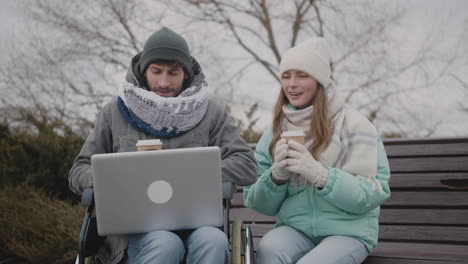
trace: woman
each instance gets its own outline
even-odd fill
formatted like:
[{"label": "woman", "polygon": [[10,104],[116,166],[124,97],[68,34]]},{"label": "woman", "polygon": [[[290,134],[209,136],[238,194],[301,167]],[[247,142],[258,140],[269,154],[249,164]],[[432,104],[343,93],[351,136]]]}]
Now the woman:
[{"label": "woman", "polygon": [[[379,207],[390,195],[388,183],[390,176],[388,162],[382,142],[375,128],[363,115],[345,106],[344,102],[332,85],[329,50],[325,39],[316,37],[308,40],[288,50],[282,58],[280,65],[280,74],[282,86],[274,112],[273,125],[264,132],[256,147],[256,158],[259,165],[259,177],[255,184],[244,188],[244,201],[246,206],[266,215],[277,216],[278,220],[274,228],[261,239],[257,251],[257,263],[362,263],[377,243]],[[304,146],[292,140],[287,141],[281,138],[282,131],[302,130],[306,134]]]}]

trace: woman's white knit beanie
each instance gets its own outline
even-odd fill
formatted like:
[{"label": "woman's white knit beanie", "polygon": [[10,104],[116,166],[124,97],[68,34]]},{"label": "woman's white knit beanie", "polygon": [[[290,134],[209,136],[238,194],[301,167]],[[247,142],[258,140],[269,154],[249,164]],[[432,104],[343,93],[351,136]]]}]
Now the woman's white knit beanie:
[{"label": "woman's white knit beanie", "polygon": [[331,81],[330,55],[327,42],[324,38],[318,37],[313,37],[289,49],[283,54],[280,65],[280,77],[285,71],[292,70],[296,70],[304,72],[310,75],[327,89],[327,88]]}]

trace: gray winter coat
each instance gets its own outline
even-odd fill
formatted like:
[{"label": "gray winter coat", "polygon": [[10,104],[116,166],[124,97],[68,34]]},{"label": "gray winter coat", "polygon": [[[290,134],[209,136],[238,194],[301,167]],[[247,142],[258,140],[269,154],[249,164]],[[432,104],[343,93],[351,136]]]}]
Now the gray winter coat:
[{"label": "gray winter coat", "polygon": [[[217,146],[221,148],[222,168],[222,175],[223,181],[228,181],[242,186],[252,184],[256,181],[257,165],[252,150],[240,136],[240,132],[224,107],[209,99],[207,111],[200,123],[191,130],[180,136],[168,139],[162,139],[164,149],[186,148],[208,146]],[[69,173],[69,179],[70,189],[74,192],[81,195],[83,190],[93,186],[90,164],[90,158],[93,154],[102,153],[110,153],[136,151],[136,142],[141,139],[151,139],[155,137],[139,131],[132,127],[118,110],[116,99],[107,104],[98,116],[95,127],[86,140]],[[106,240],[105,246],[99,249],[98,258],[104,263],[117,263],[123,258],[127,244],[126,236],[109,236]],[[130,72],[126,79],[135,83],[134,77]]]}]

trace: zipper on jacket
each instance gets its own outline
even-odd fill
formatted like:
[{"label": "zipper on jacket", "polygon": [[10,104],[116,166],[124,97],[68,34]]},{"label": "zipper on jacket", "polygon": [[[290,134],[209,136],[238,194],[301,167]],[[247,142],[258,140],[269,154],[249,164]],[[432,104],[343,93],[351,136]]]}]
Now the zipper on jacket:
[{"label": "zipper on jacket", "polygon": [[165,139],[165,142],[163,142],[163,145],[166,144],[165,149],[170,149],[171,147],[170,146],[171,144],[170,143],[171,139],[169,138]]},{"label": "zipper on jacket", "polygon": [[312,197],[312,208],[314,208],[312,218],[312,232],[315,239],[317,237],[316,226],[316,217],[317,209],[316,204],[317,206],[316,199],[316,188],[317,187],[313,186]]}]

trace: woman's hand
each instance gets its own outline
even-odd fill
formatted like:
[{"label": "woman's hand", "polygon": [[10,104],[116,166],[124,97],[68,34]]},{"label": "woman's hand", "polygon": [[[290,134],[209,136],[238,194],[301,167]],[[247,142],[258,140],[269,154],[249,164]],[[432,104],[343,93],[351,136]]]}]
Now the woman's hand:
[{"label": "woman's hand", "polygon": [[316,161],[305,147],[297,142],[293,140],[289,140],[288,144],[290,148],[287,152],[287,156],[286,160],[287,164],[286,169],[291,172],[296,173],[302,176],[314,186],[322,188],[326,185],[328,177],[328,169],[323,166],[320,162]]},{"label": "woman's hand", "polygon": [[290,172],[285,168],[287,165],[286,157],[287,155],[289,146],[286,144],[286,140],[285,139],[281,139],[276,143],[274,153],[274,162],[272,166],[272,179],[275,183],[280,185],[285,183],[289,178],[290,176]]}]

